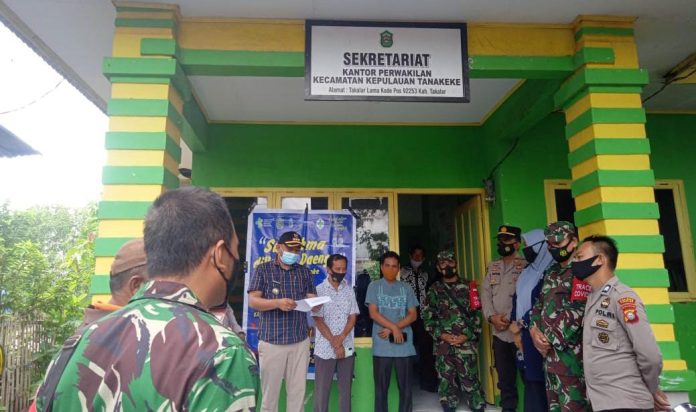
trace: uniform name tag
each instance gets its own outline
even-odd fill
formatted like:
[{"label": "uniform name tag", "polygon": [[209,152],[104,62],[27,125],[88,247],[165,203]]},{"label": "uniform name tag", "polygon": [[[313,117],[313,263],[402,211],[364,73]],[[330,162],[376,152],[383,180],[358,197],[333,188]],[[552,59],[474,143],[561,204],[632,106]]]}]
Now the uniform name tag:
[{"label": "uniform name tag", "polygon": [[571,296],[571,301],[586,301],[591,291],[591,286],[587,283],[576,278],[574,278],[572,283]]}]

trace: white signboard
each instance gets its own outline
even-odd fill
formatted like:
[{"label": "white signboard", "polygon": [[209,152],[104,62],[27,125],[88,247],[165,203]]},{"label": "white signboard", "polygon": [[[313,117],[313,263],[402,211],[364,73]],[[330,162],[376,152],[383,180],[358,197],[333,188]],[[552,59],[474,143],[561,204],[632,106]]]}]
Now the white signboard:
[{"label": "white signboard", "polygon": [[446,102],[469,103],[469,91],[466,23],[398,23],[327,21],[308,20],[306,24],[305,73],[305,100],[364,100]]}]

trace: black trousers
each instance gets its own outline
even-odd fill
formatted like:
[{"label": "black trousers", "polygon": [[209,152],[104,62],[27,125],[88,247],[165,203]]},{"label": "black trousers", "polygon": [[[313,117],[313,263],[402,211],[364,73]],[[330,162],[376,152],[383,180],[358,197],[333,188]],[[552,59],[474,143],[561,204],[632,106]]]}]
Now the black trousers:
[{"label": "black trousers", "polygon": [[493,339],[493,349],[495,366],[498,377],[498,387],[501,392],[501,408],[516,410],[518,401],[518,397],[516,383],[517,378],[516,355],[517,349],[514,343],[508,343],[494,336]]},{"label": "black trousers", "polygon": [[399,412],[411,412],[413,408],[412,396],[413,364],[413,357],[381,357],[373,356],[373,371],[375,387],[375,412],[388,412],[388,395],[391,378],[392,368],[396,368],[396,376],[399,389]]},{"label": "black trousers", "polygon": [[524,412],[539,412],[548,411],[548,403],[546,393],[545,382],[539,381],[529,381],[525,380],[524,383],[525,386],[524,391]]},{"label": "black trousers", "polygon": [[413,342],[418,356],[415,367],[420,381],[420,387],[426,390],[437,391],[438,381],[437,373],[435,369],[435,359],[432,339],[425,329],[423,321],[420,317],[411,325],[414,336]]}]

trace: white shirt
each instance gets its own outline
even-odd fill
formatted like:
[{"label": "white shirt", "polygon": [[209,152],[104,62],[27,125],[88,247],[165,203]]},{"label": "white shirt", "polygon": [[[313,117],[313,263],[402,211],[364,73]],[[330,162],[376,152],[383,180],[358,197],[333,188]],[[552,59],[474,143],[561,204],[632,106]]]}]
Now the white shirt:
[{"label": "white shirt", "polygon": [[[313,317],[322,317],[324,322],[334,336],[342,332],[347,324],[349,316],[353,314],[359,314],[359,310],[353,289],[347,284],[346,280],[341,281],[337,291],[330,283],[327,277],[321,284],[316,287],[317,296],[330,296],[331,302],[325,303],[318,312],[312,314]],[[316,327],[315,334],[315,342],[314,355],[323,359],[335,359],[336,355],[330,343]],[[347,348],[353,348],[353,331],[343,340],[343,346]]]}]

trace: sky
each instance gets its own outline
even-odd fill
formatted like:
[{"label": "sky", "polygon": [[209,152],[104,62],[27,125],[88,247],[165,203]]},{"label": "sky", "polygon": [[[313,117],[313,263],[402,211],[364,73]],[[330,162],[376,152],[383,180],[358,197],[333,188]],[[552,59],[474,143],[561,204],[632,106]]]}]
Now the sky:
[{"label": "sky", "polygon": [[0,22],[0,124],[41,153],[37,155],[11,158],[0,158],[0,203],[9,202],[11,209],[23,209],[37,205],[62,205],[72,207],[80,207],[99,200],[101,189],[101,171],[106,159],[104,137],[108,124],[108,117],[88,100],[40,57]]}]

